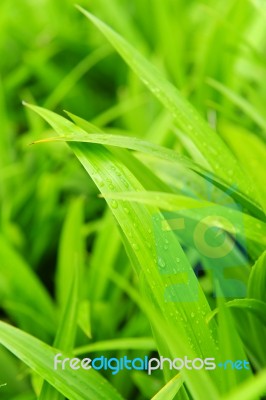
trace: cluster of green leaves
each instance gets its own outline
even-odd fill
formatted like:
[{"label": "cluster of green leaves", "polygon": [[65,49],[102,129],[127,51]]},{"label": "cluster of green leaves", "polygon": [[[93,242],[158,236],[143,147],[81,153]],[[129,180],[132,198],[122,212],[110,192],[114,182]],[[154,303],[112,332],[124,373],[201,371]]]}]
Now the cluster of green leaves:
[{"label": "cluster of green leaves", "polygon": [[[217,2],[137,0],[132,4],[125,0],[97,1],[91,10],[112,26],[106,24],[81,7],[71,9],[71,2],[43,1],[41,16],[27,0],[22,2],[19,16],[14,14],[10,1],[1,2],[1,30],[16,49],[17,59],[9,57],[0,62],[4,77],[0,107],[4,132],[0,142],[1,174],[0,295],[4,322],[0,322],[1,368],[0,392],[3,399],[117,399],[126,398],[244,400],[259,399],[266,391],[266,354],[263,350],[266,331],[266,261],[265,184],[265,120],[263,108],[266,97],[263,37],[265,30],[265,15],[260,2],[230,0]],[[223,300],[223,284],[214,280],[206,260],[183,236],[170,229],[162,230],[166,213],[174,213],[198,223],[213,211],[242,224],[236,224],[237,240],[230,255],[232,292],[236,281],[246,288],[246,293]],[[215,357],[217,361],[249,359],[253,370],[184,370],[179,374],[171,370],[157,371],[151,377],[140,371],[120,371],[118,375],[93,371],[54,370],[53,358],[58,351],[66,356],[91,354],[120,357],[126,354],[133,358],[157,352],[165,357]],[[13,108],[15,91],[30,103],[41,103],[43,107],[27,104],[27,120]],[[28,47],[29,34],[20,18],[28,19],[36,38]],[[235,233],[230,224],[223,223],[222,228],[229,243]],[[55,113],[59,106],[73,111],[67,114],[72,121]],[[29,108],[35,111],[54,129],[52,133]],[[50,143],[26,148],[25,143],[41,141]],[[205,272],[198,279],[194,271],[201,264]],[[127,70],[115,51],[129,64]],[[30,128],[26,134],[20,135],[26,123]],[[3,51],[8,52],[7,42],[0,44]],[[93,23],[94,28],[88,24],[82,13]],[[214,226],[215,214],[208,223]],[[15,147],[12,139],[15,134],[17,138]],[[104,35],[99,37],[96,28]]]}]

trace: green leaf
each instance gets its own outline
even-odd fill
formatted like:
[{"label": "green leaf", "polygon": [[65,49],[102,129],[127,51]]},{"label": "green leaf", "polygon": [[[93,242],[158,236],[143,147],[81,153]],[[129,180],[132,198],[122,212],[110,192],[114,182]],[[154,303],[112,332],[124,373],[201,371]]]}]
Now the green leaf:
[{"label": "green leaf", "polygon": [[[243,173],[230,151],[220,137],[214,132],[189,103],[182,96],[179,91],[164,78],[155,67],[151,64],[126,41],[107,25],[81,7],[77,7],[106,37],[137,75],[171,113],[175,120],[183,131],[189,136],[215,173],[231,185],[237,184],[242,192],[248,195],[252,195],[251,189],[248,185]],[[222,152],[223,158],[218,157]],[[227,166],[226,171],[223,165]]]},{"label": "green leaf", "polygon": [[178,374],[167,383],[156,395],[152,397],[152,400],[170,400],[174,399],[175,396],[181,387],[183,382],[183,381],[182,377]]},{"label": "green leaf", "polygon": [[[98,234],[94,244],[92,256],[90,262],[90,267],[88,273],[87,284],[90,301],[98,301],[104,299],[107,293],[109,282],[109,276],[114,267],[121,245],[120,236],[117,227],[114,223],[113,216],[108,209],[103,216],[103,224]],[[113,240],[109,240],[111,236]],[[98,268],[100,264],[102,268]]]},{"label": "green leaf", "polygon": [[[266,303],[262,301],[254,299],[237,299],[225,303],[226,308],[227,307],[241,310],[241,309],[252,314],[257,317],[260,321],[266,325]],[[208,321],[209,321],[219,312],[219,308],[215,308],[208,316]]]},{"label": "green leaf", "polygon": [[[55,355],[61,352],[55,348],[51,347],[43,342],[28,334],[3,322],[0,322],[0,343],[4,346],[20,359],[34,371],[53,386],[61,393],[70,400],[78,400],[91,399],[108,400],[112,399],[117,400],[123,399],[110,384],[95,371],[91,369],[88,372],[82,369],[74,370],[68,366],[64,369],[54,369],[54,359]],[[62,358],[72,357],[63,353]]]},{"label": "green leaf", "polygon": [[132,379],[135,384],[139,390],[143,397],[150,399],[160,390],[162,386],[162,380],[152,375],[148,375],[144,372],[140,371],[134,371],[132,374]]},{"label": "green leaf", "polygon": [[95,50],[86,57],[73,69],[66,75],[56,87],[46,100],[44,106],[48,108],[53,109],[59,104],[66,95],[83,75],[89,71],[92,67],[111,53],[110,49],[105,46]]},{"label": "green leaf", "polygon": [[[77,327],[77,313],[79,294],[79,286],[80,288],[78,273],[78,269],[76,265],[76,272],[77,273],[73,275],[73,279],[70,286],[68,298],[65,304],[65,307],[63,311],[55,340],[53,344],[54,348],[58,348],[62,351],[69,352],[73,349],[76,333]],[[63,396],[52,386],[46,381],[44,381],[38,400],[62,400]]]},{"label": "green leaf", "polygon": [[[138,138],[103,133],[98,127],[71,113],[66,112],[77,125],[74,134],[67,130],[65,130],[65,135],[62,133],[61,137],[44,139],[33,142],[33,144],[45,142],[56,141],[76,142],[77,141],[87,143],[96,143],[119,148],[124,148],[147,154],[153,157],[166,161],[173,168],[184,167],[189,169],[224,191],[229,193],[234,199],[245,207],[254,215],[261,217],[265,216],[254,200],[244,195],[235,185],[231,187],[224,181],[216,175],[209,172],[203,167],[187,157],[178,153],[175,151],[155,144]],[[44,109],[39,109],[39,113],[45,118],[45,116],[49,117],[49,111]],[[91,133],[88,136],[84,131]],[[25,103],[28,107],[32,107],[30,105]],[[144,180],[143,172],[142,174],[142,180]],[[142,169],[145,168],[143,164]]]},{"label": "green leaf", "polygon": [[[218,307],[219,341],[220,355],[218,358],[218,362],[224,362],[227,360],[246,360],[247,358],[244,351],[243,346],[235,326],[233,318],[226,306],[221,290],[220,291],[219,286],[217,291],[218,299]],[[251,371],[245,369],[237,370],[232,368],[232,369],[225,370],[221,373],[223,392],[226,392],[237,385],[251,375]]]},{"label": "green leaf", "polygon": [[[65,273],[65,278],[70,279],[70,282],[64,281],[65,285],[62,287],[63,291],[62,304],[63,304],[57,333],[54,341],[53,346],[65,352],[71,352],[74,346],[77,328],[78,308],[83,280],[82,279],[82,255],[83,249],[81,244],[82,242],[81,232],[82,228],[82,219],[83,203],[82,199],[79,198],[74,201],[69,210],[63,231],[63,238],[61,242],[61,257],[64,252],[70,257],[67,261],[64,256],[64,263],[61,264],[61,273]],[[62,395],[46,381],[43,384],[39,400],[59,400],[63,399]],[[71,253],[67,247],[66,246],[71,246]],[[66,298],[64,293],[68,291]]]},{"label": "green leaf", "polygon": [[42,316],[43,331],[50,335],[52,329],[54,333],[56,318],[53,303],[51,297],[37,277],[31,269],[22,258],[12,247],[1,234],[0,237],[0,275],[1,281],[0,288],[1,300],[6,302],[7,308],[10,312],[16,308],[17,312],[14,316],[18,323],[31,332],[35,329],[35,324],[38,332],[42,332],[39,328],[39,318],[35,320],[34,315],[37,313]]},{"label": "green leaf", "polygon": [[255,376],[250,377],[248,380],[240,385],[229,394],[224,396],[223,396],[221,400],[255,400],[260,396],[262,396],[266,394],[266,371],[265,369]]},{"label": "green leaf", "polygon": [[[166,161],[175,168],[182,166],[187,168],[201,176],[223,190],[230,192],[233,198],[256,215],[260,216],[263,215],[261,211],[253,200],[247,197],[237,189],[232,190],[226,183],[216,176],[207,172],[205,169],[188,158],[182,155],[180,155],[174,151],[137,138],[101,133],[92,133],[94,132],[98,132],[98,129],[86,121],[82,120],[81,127],[91,134],[89,135],[85,134],[77,125],[75,134],[68,132],[67,136],[62,136],[59,138],[51,138],[39,140],[32,143],[33,144],[51,142],[56,141],[92,143],[97,143],[107,146],[111,146],[133,150],[153,156]],[[49,111],[44,109],[39,108],[39,112],[44,118],[49,117]],[[79,121],[80,117],[75,117],[74,120]],[[28,105],[29,107],[33,108],[32,106]]]},{"label": "green leaf", "polygon": [[76,348],[75,347],[74,353],[77,355],[93,352],[101,351],[101,352],[113,350],[129,350],[133,349],[140,350],[156,350],[156,346],[153,338],[147,337],[149,338],[122,338],[103,341],[100,341],[90,344]]},{"label": "green leaf", "polygon": [[223,129],[224,135],[231,147],[247,175],[252,181],[265,214],[266,210],[266,195],[265,176],[266,170],[265,166],[266,152],[266,146],[263,140],[251,133],[237,126],[226,125]]},{"label": "green leaf", "polygon": [[[266,245],[266,224],[255,218],[247,214],[229,207],[221,206],[209,201],[202,201],[189,197],[170,193],[137,191],[139,192],[132,192],[108,193],[103,196],[105,198],[110,198],[123,201],[132,201],[144,204],[148,204],[164,210],[172,211],[179,210],[189,210],[189,216],[196,221],[200,221],[202,218],[201,209],[207,208],[216,210],[217,215],[223,216],[227,221],[243,221],[243,227],[239,227],[237,222],[233,227],[232,224],[220,223],[220,226],[226,231],[230,233],[236,232],[243,237],[243,239],[247,238],[260,244]],[[209,225],[211,226],[214,224],[210,218]]]},{"label": "green leaf", "polygon": [[85,300],[84,300],[80,302],[78,312],[78,324],[79,326],[88,337],[90,338],[92,337],[91,328],[91,304],[89,301]]},{"label": "green leaf", "polygon": [[251,298],[257,299],[266,302],[266,294],[265,290],[266,284],[266,251],[263,252],[263,253],[256,262],[254,266],[252,268],[251,273],[249,278],[248,289],[248,296]]},{"label": "green leaf", "polygon": [[56,292],[59,305],[63,307],[69,295],[69,290],[73,280],[74,266],[78,266],[80,276],[83,276],[84,260],[84,238],[82,233],[83,215],[83,198],[78,198],[70,204],[66,218],[63,227],[60,239],[58,260],[56,272]]},{"label": "green leaf", "polygon": [[[32,144],[56,141],[95,143],[122,148],[125,148],[149,154],[171,162],[175,162],[203,174],[207,174],[207,172],[202,166],[198,165],[188,158],[179,154],[174,151],[141,139],[119,135],[115,135],[103,133],[94,133],[98,131],[95,126],[89,123],[82,123],[81,128],[91,133],[90,135],[87,134],[77,126],[75,132],[70,133],[66,131],[63,133],[66,135],[59,138],[51,138],[39,140],[32,143]],[[48,111],[44,109],[39,109],[44,118]],[[80,121],[77,116],[75,120]],[[32,106],[27,104],[28,106],[32,108]]]},{"label": "green leaf", "polygon": [[[162,216],[158,209],[128,202],[119,205],[116,201],[107,199],[107,203],[116,218],[134,256],[136,269],[145,279],[147,291],[151,293],[154,306],[160,309],[166,324],[168,327],[159,340],[166,342],[166,332],[170,332],[173,324],[178,335],[174,334],[176,347],[170,346],[171,339],[169,338],[168,346],[171,350],[173,356],[177,350],[180,356],[201,355],[216,355],[215,337],[216,333],[216,326],[208,327],[204,317],[210,310],[206,299],[200,287],[196,277],[175,236],[172,231],[165,233],[161,228]],[[143,190],[142,186],[130,171],[109,151],[104,146],[97,144],[90,144],[73,142],[69,145],[102,193],[130,190],[135,191]],[[217,389],[206,371],[191,371],[185,370],[184,374],[186,383],[196,399],[200,399],[207,391],[214,400],[217,396]],[[34,110],[46,119],[55,129],[60,136],[77,133],[77,127],[69,121],[47,110],[31,106]],[[165,254],[166,265],[175,266],[175,271],[164,272],[160,271],[156,254],[163,250],[157,247],[164,243],[166,234],[169,245],[169,249]],[[215,369],[212,375],[218,380],[218,374]],[[176,258],[182,260],[177,266]],[[189,284],[185,284],[188,278]],[[195,326],[195,319],[198,322]]]},{"label": "green leaf", "polygon": [[[243,343],[252,363],[252,365],[259,369],[266,365],[266,360],[265,353],[262,349],[262,344],[264,340],[266,331],[266,303],[259,300],[251,299],[237,299],[232,301],[227,302],[226,306],[230,308],[237,326],[239,335],[241,336]],[[217,308],[211,312],[207,318],[208,321],[218,312]]]},{"label": "green leaf", "polygon": [[[261,114],[259,112],[255,107],[244,98],[239,95],[235,92],[221,83],[209,78],[207,81],[209,85],[216,89],[217,90],[229,99],[232,103],[236,105],[246,114],[250,116],[250,118],[260,126],[263,130],[264,136],[266,133],[266,121],[265,117]],[[248,145],[246,148],[248,149]]]}]

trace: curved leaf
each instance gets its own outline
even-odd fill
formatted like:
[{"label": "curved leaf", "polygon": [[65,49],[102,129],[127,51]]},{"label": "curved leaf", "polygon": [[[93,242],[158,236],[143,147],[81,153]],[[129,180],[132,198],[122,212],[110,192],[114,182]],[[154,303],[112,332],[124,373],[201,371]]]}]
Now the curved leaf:
[{"label": "curved leaf", "polygon": [[[106,37],[137,75],[158,99],[171,113],[177,123],[181,128],[192,140],[216,174],[230,184],[237,184],[241,190],[248,195],[252,195],[252,189],[251,184],[247,186],[247,181],[243,173],[236,160],[221,138],[214,132],[192,106],[171,83],[166,80],[164,76],[124,39],[108,26],[93,15],[81,7],[77,7]],[[222,152],[223,158],[218,157]],[[226,165],[226,170],[223,166]]]},{"label": "curved leaf", "polygon": [[[88,399],[111,400],[121,400],[122,398],[116,391],[102,376],[92,369],[86,371],[82,369],[74,370],[67,366],[65,369],[54,369],[54,359],[55,355],[62,352],[50,346],[28,334],[3,322],[0,322],[0,343],[8,349],[39,375],[53,386],[60,392],[70,400],[83,400]],[[61,358],[66,358],[70,355],[63,354]]]}]

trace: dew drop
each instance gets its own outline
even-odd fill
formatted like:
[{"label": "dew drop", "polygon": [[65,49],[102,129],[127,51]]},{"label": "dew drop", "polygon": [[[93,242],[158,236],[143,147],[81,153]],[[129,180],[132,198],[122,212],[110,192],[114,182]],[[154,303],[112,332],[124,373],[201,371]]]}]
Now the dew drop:
[{"label": "dew drop", "polygon": [[148,268],[146,269],[147,273],[147,274],[151,274],[151,272],[150,268]]},{"label": "dew drop", "polygon": [[159,267],[164,268],[165,268],[165,264],[166,265],[164,260],[160,257],[159,256],[158,261]]},{"label": "dew drop", "polygon": [[169,242],[166,238],[164,241],[165,245],[164,243],[164,250],[167,250],[169,246]]},{"label": "dew drop", "polygon": [[170,312],[170,315],[172,318],[176,316],[175,315],[174,312]]},{"label": "dew drop", "polygon": [[111,207],[115,209],[118,208],[118,204],[117,201],[113,200],[111,202]]},{"label": "dew drop", "polygon": [[132,246],[135,251],[138,251],[139,250],[139,246],[135,243],[133,243]]}]

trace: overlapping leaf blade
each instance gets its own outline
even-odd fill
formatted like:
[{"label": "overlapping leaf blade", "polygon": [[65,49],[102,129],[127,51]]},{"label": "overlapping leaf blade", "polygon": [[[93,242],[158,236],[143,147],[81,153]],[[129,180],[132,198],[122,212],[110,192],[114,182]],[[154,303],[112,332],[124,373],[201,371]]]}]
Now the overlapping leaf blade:
[{"label": "overlapping leaf blade", "polygon": [[[216,174],[230,184],[237,184],[242,191],[248,195],[252,195],[251,186],[247,186],[247,182],[240,167],[238,165],[236,160],[231,153],[222,140],[207,124],[195,110],[181,95],[178,90],[165,79],[163,75],[126,41],[114,31],[104,23],[81,7],[77,7],[87,18],[91,20],[94,24],[106,37],[133,70],[145,84],[171,113],[180,127],[192,140]],[[223,161],[221,162],[219,156],[222,152],[223,156]],[[226,171],[223,165],[227,166]]]},{"label": "overlapping leaf blade", "polygon": [[[181,248],[172,232],[169,232],[169,251],[165,256],[168,263],[174,265],[177,254],[182,258],[182,271],[166,275],[159,272],[157,261],[156,247],[152,231],[157,228],[156,244],[164,243],[165,237],[164,233],[160,229],[161,216],[157,208],[151,207],[145,207],[127,202],[120,206],[116,201],[107,199],[107,202],[119,224],[137,261],[137,267],[145,279],[148,290],[152,295],[154,304],[161,309],[168,324],[175,324],[181,340],[177,342],[177,351],[182,355],[199,354],[203,355],[211,354],[215,356],[216,352],[215,337],[216,326],[212,325],[212,332],[207,326],[204,316],[209,310],[209,306],[193,272]],[[98,144],[75,143],[69,144],[76,155],[103,194],[110,191],[117,192],[127,190],[139,191],[143,189],[141,185],[127,168],[103,146]],[[197,399],[207,391],[211,391],[214,399],[217,395],[216,390],[205,371],[183,371],[189,383],[190,389]],[[29,106],[48,121],[61,137],[79,130],[75,125],[63,118],[53,113],[38,107]],[[188,274],[190,284],[182,294],[178,289],[180,284],[175,283],[175,275],[180,273]],[[177,300],[165,301],[164,295],[166,287],[172,288]],[[194,315],[198,322],[196,326],[189,316]],[[188,345],[188,337],[192,344]],[[153,225],[155,220],[157,227]],[[216,370],[212,374],[216,376]]]},{"label": "overlapping leaf blade", "polygon": [[[64,369],[54,369],[54,356],[61,352],[57,349],[49,346],[43,342],[24,332],[5,323],[0,322],[0,343],[8,349],[26,364],[34,371],[53,386],[70,400],[83,400],[89,398],[96,398],[100,400],[121,400],[122,398],[111,385],[94,370],[86,371],[82,369],[76,370],[71,369],[69,366]],[[66,353],[65,358],[70,357]]]}]

